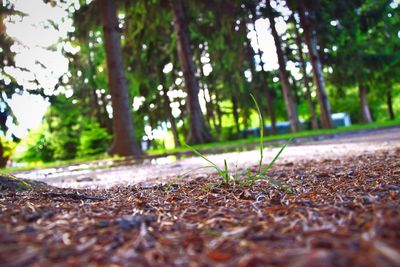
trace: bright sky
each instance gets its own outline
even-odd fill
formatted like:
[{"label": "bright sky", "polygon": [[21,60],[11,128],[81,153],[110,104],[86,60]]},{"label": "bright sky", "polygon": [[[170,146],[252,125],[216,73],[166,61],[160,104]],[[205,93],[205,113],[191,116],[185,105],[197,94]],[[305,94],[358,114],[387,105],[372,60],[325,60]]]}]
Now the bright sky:
[{"label": "bright sky", "polygon": [[[15,9],[21,11],[27,15],[21,19],[17,17],[12,17],[6,20],[7,33],[16,41],[12,48],[16,54],[15,61],[17,67],[25,68],[30,71],[22,71],[19,69],[6,68],[7,72],[17,78],[18,83],[23,87],[29,89],[35,89],[35,85],[29,81],[36,78],[45,89],[46,93],[51,93],[58,80],[58,77],[66,72],[68,68],[68,62],[61,54],[62,44],[56,45],[59,38],[66,37],[67,32],[72,26],[71,21],[65,19],[67,14],[63,9],[44,4],[42,0],[15,0],[11,1],[15,6]],[[41,120],[49,105],[42,97],[25,93],[20,94],[15,94],[9,102],[10,105],[19,122],[19,126],[12,125],[8,122],[10,128],[13,133],[20,137],[24,137],[27,133],[27,129],[37,128],[40,124]],[[58,31],[52,27],[48,20],[54,21],[59,27]]]},{"label": "bright sky", "polygon": [[[62,55],[61,51],[63,44],[57,43],[60,39],[67,37],[67,32],[72,30],[72,23],[67,17],[67,12],[63,9],[59,7],[53,7],[48,4],[44,4],[42,0],[10,0],[14,3],[15,9],[27,14],[21,19],[14,16],[6,21],[7,33],[16,41],[12,49],[17,53],[15,60],[18,67],[24,68],[29,70],[29,72],[8,68],[6,71],[16,77],[19,84],[23,87],[29,89],[35,89],[34,85],[30,81],[36,77],[36,78],[50,95],[59,77],[68,71],[68,62]],[[21,94],[15,94],[9,102],[19,122],[19,126],[12,125],[8,122],[10,128],[14,134],[20,137],[24,137],[29,132],[26,130],[36,128],[40,125],[41,120],[49,105],[49,103],[39,96],[23,93]],[[254,48],[260,47],[263,52],[263,60],[267,70],[278,69],[277,60],[273,38],[269,31],[269,23],[267,19],[259,19],[256,23],[257,35],[254,30],[248,35]],[[278,33],[282,33],[287,29],[285,24],[282,20],[277,22]],[[59,28],[57,31],[48,21],[53,21]],[[258,35],[258,43],[256,38]],[[203,100],[202,96],[199,100]]]}]

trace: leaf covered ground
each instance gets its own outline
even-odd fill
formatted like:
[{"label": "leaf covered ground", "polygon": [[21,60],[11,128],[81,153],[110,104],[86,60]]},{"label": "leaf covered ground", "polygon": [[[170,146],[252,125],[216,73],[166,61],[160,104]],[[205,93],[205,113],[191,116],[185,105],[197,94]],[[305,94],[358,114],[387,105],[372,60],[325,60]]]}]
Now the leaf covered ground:
[{"label": "leaf covered ground", "polygon": [[21,192],[4,190],[0,192],[0,266],[211,266],[288,266],[292,267],[333,266],[400,266],[400,149],[393,149],[333,160],[307,160],[275,165],[268,174],[294,190],[296,194],[287,194],[265,181],[259,181],[252,187],[218,186],[219,176],[213,175],[196,179],[189,176],[181,182],[150,186],[123,186],[100,190],[84,190],[52,188]]}]

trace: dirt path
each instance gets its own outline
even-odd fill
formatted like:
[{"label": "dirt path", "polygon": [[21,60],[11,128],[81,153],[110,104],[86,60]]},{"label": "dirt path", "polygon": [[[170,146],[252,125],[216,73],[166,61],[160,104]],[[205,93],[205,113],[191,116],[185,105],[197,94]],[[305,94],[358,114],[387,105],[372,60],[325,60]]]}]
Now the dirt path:
[{"label": "dirt path", "polygon": [[[219,175],[209,175],[186,182],[151,186],[123,186],[97,190],[48,188],[21,192],[0,190],[0,266],[13,267],[58,266],[189,266],[193,267],[216,266],[260,267],[264,266],[287,267],[310,267],[314,266],[335,267],[400,267],[400,148],[388,148],[398,142],[371,142],[378,137],[365,137],[369,142],[334,144],[314,144],[310,146],[295,146],[289,149],[284,159],[288,163],[275,166],[268,174],[295,192],[289,195],[263,179],[251,186],[231,185],[218,185]],[[189,160],[176,163],[182,166],[173,168],[170,163],[159,166],[149,165],[147,169],[153,171],[164,169],[163,175],[171,175],[193,161]],[[122,176],[134,175],[141,168],[125,167],[106,171],[101,175],[115,175],[118,170]],[[303,153],[310,159],[304,160],[298,156]],[[246,152],[247,157],[255,154]],[[328,156],[332,159],[318,159]]]},{"label": "dirt path", "polygon": [[[190,170],[207,165],[205,161],[197,157],[192,157],[180,160],[176,160],[174,156],[170,157],[148,160],[140,164],[125,165],[116,167],[105,167],[107,162],[92,169],[88,166],[83,165],[71,166],[64,168],[55,168],[17,173],[17,177],[36,179],[56,186],[74,188],[102,188],[117,185],[130,185],[140,183],[158,183],[173,179],[188,179],[186,173]],[[285,165],[310,160],[339,159],[350,158],[358,155],[374,153],[380,150],[389,150],[400,148],[400,127],[396,127],[340,136],[333,139],[303,143],[299,144],[293,143],[283,152],[277,163]],[[208,156],[211,160],[221,166],[225,158],[234,172],[236,163],[239,167],[238,171],[241,172],[243,167],[257,166],[259,159],[259,152],[256,150],[238,153],[227,153]],[[215,172],[211,169],[201,169],[190,173],[191,177],[196,179]],[[265,156],[264,163],[268,163],[280,148],[266,148],[264,152]]]}]

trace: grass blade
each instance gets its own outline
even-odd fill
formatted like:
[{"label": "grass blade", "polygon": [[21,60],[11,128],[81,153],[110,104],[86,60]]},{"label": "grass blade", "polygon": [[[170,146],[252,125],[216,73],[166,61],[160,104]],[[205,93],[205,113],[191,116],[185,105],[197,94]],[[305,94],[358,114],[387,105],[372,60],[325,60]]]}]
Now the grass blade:
[{"label": "grass blade", "polygon": [[251,172],[250,168],[247,168],[247,176],[249,181],[252,180],[251,173]]},{"label": "grass blade", "polygon": [[275,156],[272,161],[268,164],[268,166],[261,170],[255,177],[255,179],[258,179],[268,171],[273,165],[283,151],[286,147],[292,140],[292,138],[290,138],[281,148],[279,151]]},{"label": "grass blade", "polygon": [[214,163],[207,158],[197,150],[189,145],[184,143],[184,147],[185,146],[191,150],[194,153],[198,156],[202,158],[207,161],[207,162],[211,164],[211,165],[218,173],[223,178],[225,178],[225,175],[223,170],[222,170]]},{"label": "grass blade", "polygon": [[225,167],[224,172],[225,176],[224,179],[225,177],[225,182],[228,183],[229,181],[229,173],[226,160],[224,158],[224,169]]}]

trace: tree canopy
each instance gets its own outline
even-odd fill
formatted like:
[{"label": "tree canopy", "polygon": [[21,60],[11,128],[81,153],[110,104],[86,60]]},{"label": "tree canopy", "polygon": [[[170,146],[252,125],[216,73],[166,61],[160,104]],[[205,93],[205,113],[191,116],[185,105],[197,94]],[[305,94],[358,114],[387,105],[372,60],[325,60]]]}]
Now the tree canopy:
[{"label": "tree canopy", "polygon": [[[49,5],[60,6],[67,10],[74,27],[60,43],[69,44],[75,51],[64,49],[64,55],[69,61],[69,71],[59,78],[58,88],[64,89],[62,94],[47,94],[50,106],[39,132],[33,130],[26,160],[44,160],[65,159],[107,152],[123,156],[136,156],[141,154],[141,148],[163,148],[180,145],[184,142],[193,144],[246,137],[246,130],[255,127],[257,119],[249,96],[252,92],[260,102],[269,134],[278,133],[277,122],[290,121],[291,131],[334,127],[331,113],[348,112],[354,122],[394,119],[399,109],[400,22],[398,1],[378,0],[325,1],[213,0],[200,1],[160,0],[116,1],[104,0],[83,1],[44,0]],[[2,3],[0,29],[1,54],[0,63],[0,102],[7,103],[6,99],[20,90],[16,80],[4,71],[5,67],[13,64],[12,40],[7,35],[3,22],[13,9],[8,3]],[[1,120],[12,114],[6,103],[0,107]],[[0,124],[4,132],[5,121]]]}]

